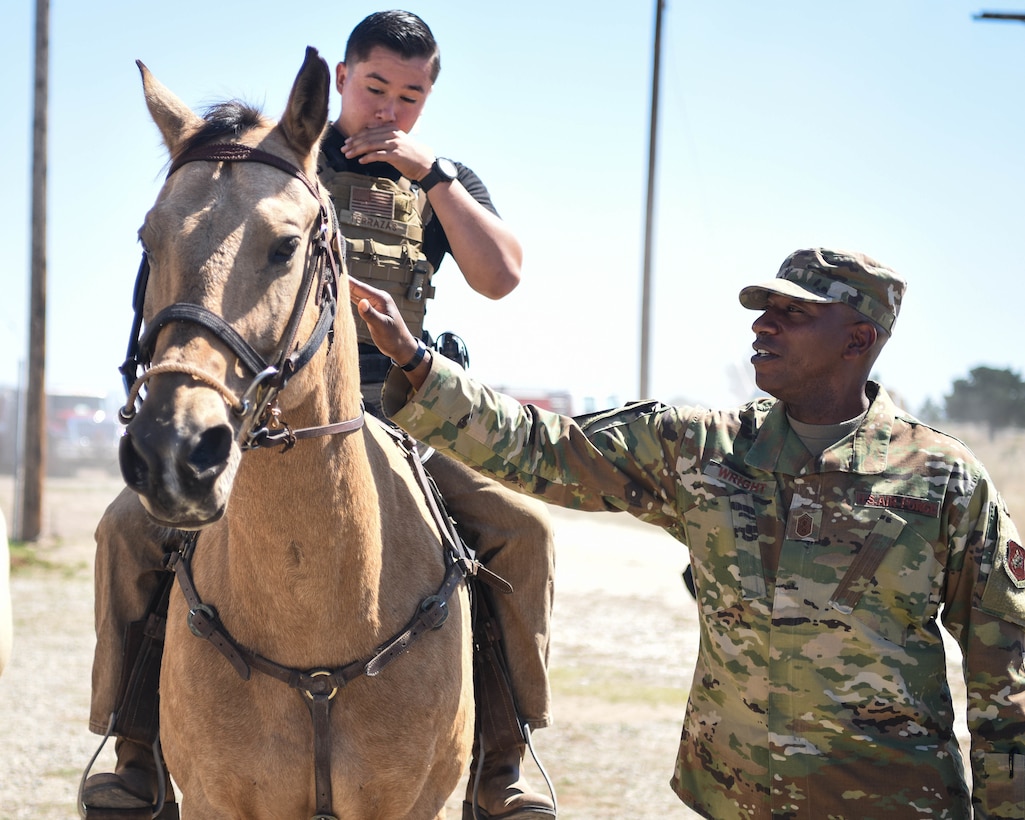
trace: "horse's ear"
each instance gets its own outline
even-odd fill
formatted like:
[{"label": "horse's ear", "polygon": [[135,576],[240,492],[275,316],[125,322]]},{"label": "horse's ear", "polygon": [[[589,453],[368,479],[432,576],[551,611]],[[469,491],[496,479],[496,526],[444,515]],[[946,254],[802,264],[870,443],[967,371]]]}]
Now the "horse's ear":
[{"label": "horse's ear", "polygon": [[319,141],[327,123],[331,76],[327,63],[314,47],[307,47],[304,62],[297,76],[290,94],[286,110],[279,122],[279,126],[290,144],[304,157],[312,154]]},{"label": "horse's ear", "polygon": [[169,152],[173,157],[183,139],[194,132],[204,124],[204,120],[196,114],[174,94],[156,79],[142,62],[137,60],[137,65],[141,73],[146,102],[152,117],[160,130]]}]

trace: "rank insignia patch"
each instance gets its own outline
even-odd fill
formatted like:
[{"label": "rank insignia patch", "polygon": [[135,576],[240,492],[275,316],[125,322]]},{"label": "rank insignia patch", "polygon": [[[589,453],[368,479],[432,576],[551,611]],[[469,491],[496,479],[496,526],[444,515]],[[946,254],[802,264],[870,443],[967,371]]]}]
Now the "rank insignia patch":
[{"label": "rank insignia patch", "polygon": [[792,509],[788,518],[786,536],[790,540],[814,541],[818,539],[820,533],[822,508],[810,507],[801,507],[796,509]]},{"label": "rank insignia patch", "polygon": [[794,529],[798,536],[802,538],[807,538],[812,533],[814,522],[811,515],[807,513],[801,513],[796,516]]}]

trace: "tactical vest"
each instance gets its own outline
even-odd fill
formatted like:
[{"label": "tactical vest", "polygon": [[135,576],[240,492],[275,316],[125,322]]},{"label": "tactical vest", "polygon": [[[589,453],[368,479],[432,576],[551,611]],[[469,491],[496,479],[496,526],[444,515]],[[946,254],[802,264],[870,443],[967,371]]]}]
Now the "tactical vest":
[{"label": "tactical vest", "polygon": [[[318,175],[333,199],[346,247],[346,264],[348,272],[358,279],[391,294],[411,332],[419,338],[423,332],[426,299],[435,296],[431,280],[434,270],[422,252],[424,215],[408,180],[394,181],[350,172],[337,172],[323,161]],[[369,331],[353,305],[358,341],[373,345]]]}]

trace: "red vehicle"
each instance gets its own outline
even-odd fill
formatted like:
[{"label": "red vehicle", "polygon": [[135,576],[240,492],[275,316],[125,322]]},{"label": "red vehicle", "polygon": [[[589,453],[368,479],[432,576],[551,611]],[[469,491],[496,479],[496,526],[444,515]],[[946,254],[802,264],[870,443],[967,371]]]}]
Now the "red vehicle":
[{"label": "red vehicle", "polygon": [[[57,476],[73,475],[81,468],[101,468],[113,474],[118,473],[117,450],[122,429],[105,395],[92,394],[49,393],[47,397],[46,425],[47,445],[47,474]],[[24,429],[20,415],[22,404],[19,392],[8,388],[0,388],[0,472],[13,473],[20,465],[21,451],[19,441]]]},{"label": "red vehicle", "polygon": [[101,468],[114,474],[119,471],[117,456],[119,440],[122,433],[121,425],[110,410],[105,396],[76,394],[47,394],[47,473],[51,475],[73,475],[79,468]]}]

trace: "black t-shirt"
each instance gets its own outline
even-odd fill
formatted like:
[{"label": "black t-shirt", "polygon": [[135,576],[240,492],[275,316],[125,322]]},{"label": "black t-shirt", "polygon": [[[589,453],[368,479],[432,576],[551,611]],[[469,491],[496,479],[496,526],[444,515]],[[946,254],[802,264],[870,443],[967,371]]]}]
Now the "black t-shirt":
[{"label": "black t-shirt", "polygon": [[[390,163],[382,162],[359,164],[358,158],[348,159],[340,152],[345,138],[337,128],[330,126],[321,144],[322,152],[326,160],[335,171],[356,173],[398,181],[403,177]],[[439,267],[446,253],[451,253],[450,245],[441,222],[432,214],[424,228],[424,238],[423,253],[436,271]],[[494,214],[499,215],[490,198],[488,190],[478,176],[469,168],[457,162],[458,180],[474,199]]]}]

